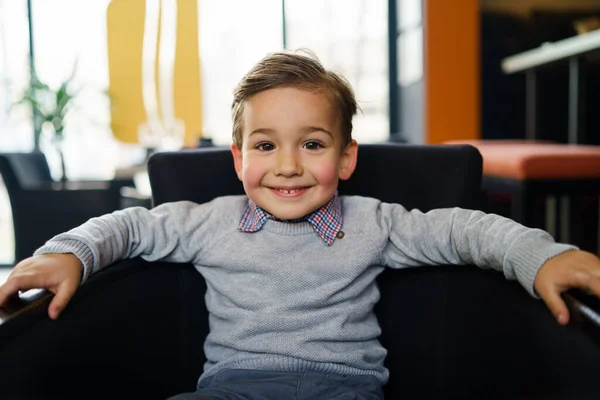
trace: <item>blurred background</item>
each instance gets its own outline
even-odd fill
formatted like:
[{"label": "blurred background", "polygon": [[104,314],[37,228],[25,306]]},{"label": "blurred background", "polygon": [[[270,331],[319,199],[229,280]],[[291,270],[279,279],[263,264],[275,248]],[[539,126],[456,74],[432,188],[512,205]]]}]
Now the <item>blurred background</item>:
[{"label": "blurred background", "polygon": [[[344,75],[353,84],[362,112],[355,119],[354,137],[361,143],[389,141],[434,144],[463,139],[518,139],[526,137],[526,74],[505,72],[501,65],[505,58],[549,43],[591,33],[600,27],[600,0],[111,0],[0,0],[0,153],[41,151],[46,157],[53,180],[89,180],[108,181],[125,176],[133,179],[150,152],[194,147],[208,143],[219,146],[231,144],[230,105],[234,86],[253,64],[272,50],[307,48],[314,51],[326,67]],[[541,102],[539,126],[544,138],[567,143],[569,69],[561,65],[537,76]],[[598,132],[600,100],[598,64],[591,63],[586,79],[585,143],[600,144]],[[15,262],[13,222],[8,193],[0,182],[0,264],[10,267]],[[137,190],[147,195],[143,181],[137,180]]]}]

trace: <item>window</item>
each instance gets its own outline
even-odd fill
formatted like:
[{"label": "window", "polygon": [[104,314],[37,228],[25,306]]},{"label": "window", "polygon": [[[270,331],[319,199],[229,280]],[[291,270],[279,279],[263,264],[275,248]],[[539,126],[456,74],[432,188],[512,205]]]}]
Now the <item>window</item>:
[{"label": "window", "polygon": [[19,91],[28,83],[29,75],[29,44],[26,0],[0,0],[0,149],[4,150],[17,149],[30,150],[31,144],[32,128],[30,114],[22,108],[13,108],[12,104],[16,99]]},{"label": "window", "polygon": [[247,71],[268,52],[281,50],[283,46],[282,35],[282,12],[280,0],[219,0],[199,0],[200,53],[201,57],[204,134],[212,139],[217,144],[230,144],[232,128],[231,115],[231,107],[233,88]]},{"label": "window", "polygon": [[314,51],[326,67],[345,76],[353,86],[358,103],[362,110],[354,120],[354,138],[360,142],[374,142],[387,140],[389,136],[388,71],[387,26],[387,1],[381,0],[372,1],[360,0],[287,0],[285,4],[286,28],[286,47],[290,49],[307,48]]},{"label": "window", "polygon": [[[79,101],[81,112],[65,130],[65,154],[69,178],[110,178],[116,166],[143,159],[143,152],[131,145],[125,145],[115,140],[110,130],[110,111],[108,99],[96,94],[108,88],[108,65],[106,29],[106,9],[111,0],[32,0],[33,39],[37,75],[44,81],[55,86],[69,74],[77,59],[76,86],[86,87],[86,93]],[[387,1],[346,0],[287,0],[286,4],[287,48],[307,47],[314,50],[326,67],[342,73],[353,84],[362,112],[355,120],[355,137],[362,142],[384,140],[388,138]],[[282,0],[224,0],[220,1],[198,0],[199,44],[202,80],[203,134],[213,139],[215,143],[228,145],[231,141],[231,121],[230,110],[233,88],[250,67],[268,52],[283,49]],[[3,79],[0,88],[0,105],[4,110],[28,82],[27,0],[0,0],[0,75]],[[19,107],[1,113],[0,121],[0,146],[4,149],[29,151],[32,147],[31,112],[25,107]],[[58,157],[53,154],[52,148],[42,141],[42,149],[46,152],[54,175],[59,173]]]}]

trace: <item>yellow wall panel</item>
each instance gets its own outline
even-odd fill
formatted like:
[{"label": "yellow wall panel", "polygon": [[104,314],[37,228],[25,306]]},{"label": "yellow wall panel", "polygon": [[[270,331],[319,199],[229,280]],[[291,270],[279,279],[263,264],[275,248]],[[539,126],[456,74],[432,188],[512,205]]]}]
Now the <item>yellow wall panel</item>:
[{"label": "yellow wall panel", "polygon": [[[109,91],[111,95],[111,125],[115,138],[124,143],[137,143],[138,125],[148,121],[142,95],[142,57],[145,11],[145,0],[114,0],[108,5],[107,14],[108,56],[109,64]],[[197,0],[177,0],[177,26],[173,88],[174,94],[175,116],[185,122],[185,142],[192,142],[201,135],[202,127],[200,72],[200,63],[198,41]],[[155,61],[156,78],[159,70],[157,57]],[[157,92],[157,98],[160,103],[160,97]],[[156,46],[161,47],[158,40]],[[155,33],[160,37],[160,32]]]},{"label": "yellow wall panel", "polygon": [[109,91],[111,98],[111,125],[115,138],[126,143],[137,143],[137,132],[138,124],[146,120],[146,113],[143,105],[142,94],[142,80],[141,76],[143,35],[145,4],[144,0],[113,0],[107,7],[107,30],[109,77]]}]

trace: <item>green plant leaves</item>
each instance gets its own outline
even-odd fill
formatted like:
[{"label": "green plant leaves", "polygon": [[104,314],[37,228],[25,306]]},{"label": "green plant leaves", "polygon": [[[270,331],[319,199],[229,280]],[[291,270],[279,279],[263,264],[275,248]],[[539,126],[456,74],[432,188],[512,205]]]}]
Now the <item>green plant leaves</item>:
[{"label": "green plant leaves", "polygon": [[79,93],[80,89],[75,91],[70,87],[75,75],[77,68],[77,60],[68,78],[60,84],[56,90],[40,80],[34,73],[29,86],[24,92],[21,97],[15,104],[21,104],[26,103],[31,106],[35,117],[39,119],[42,123],[48,123],[52,124],[56,136],[62,136],[64,128],[65,120],[72,106],[73,101]]}]

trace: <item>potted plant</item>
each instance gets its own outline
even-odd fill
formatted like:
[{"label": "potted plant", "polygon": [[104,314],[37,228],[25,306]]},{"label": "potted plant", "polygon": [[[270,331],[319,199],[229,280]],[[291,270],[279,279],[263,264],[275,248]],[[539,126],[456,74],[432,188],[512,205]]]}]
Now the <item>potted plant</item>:
[{"label": "potted plant", "polygon": [[71,84],[75,74],[76,68],[75,66],[70,76],[55,89],[38,79],[37,75],[33,72],[30,84],[25,90],[16,104],[21,104],[25,103],[31,105],[36,130],[34,139],[35,143],[35,148],[39,150],[39,143],[41,136],[42,128],[51,132],[50,142],[54,147],[59,155],[61,168],[61,181],[67,181],[63,149],[64,129],[73,108],[73,102],[81,90],[73,90]]}]

